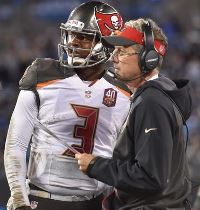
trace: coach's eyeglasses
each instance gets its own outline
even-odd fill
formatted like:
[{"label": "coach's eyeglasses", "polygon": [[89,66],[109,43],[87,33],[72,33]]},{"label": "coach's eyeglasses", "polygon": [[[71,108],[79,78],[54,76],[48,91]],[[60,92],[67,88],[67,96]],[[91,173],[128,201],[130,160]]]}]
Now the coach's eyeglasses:
[{"label": "coach's eyeglasses", "polygon": [[124,51],[120,49],[115,49],[111,55],[113,57],[119,57],[120,56],[121,57],[126,56],[130,56],[139,54],[139,52],[135,52],[131,53]]}]

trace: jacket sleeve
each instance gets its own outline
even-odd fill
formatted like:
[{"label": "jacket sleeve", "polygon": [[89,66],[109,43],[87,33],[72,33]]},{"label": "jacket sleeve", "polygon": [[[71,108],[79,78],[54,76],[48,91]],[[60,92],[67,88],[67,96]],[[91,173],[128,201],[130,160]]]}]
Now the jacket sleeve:
[{"label": "jacket sleeve", "polygon": [[[89,166],[88,171],[89,176],[113,186],[120,190],[127,192],[134,192],[135,190],[156,191],[162,190],[170,180],[168,180],[171,170],[171,164],[173,144],[173,136],[172,113],[169,107],[167,108],[154,101],[148,100],[146,103],[142,102],[134,109],[129,118],[130,123],[125,127],[132,134],[128,136],[129,140],[133,146],[130,146],[132,155],[127,158],[129,159],[107,159],[98,157],[93,165]],[[128,138],[126,134],[124,138]],[[123,148],[121,148],[121,152],[123,152]],[[123,143],[123,138],[121,139]],[[131,127],[127,127],[131,125]]]},{"label": "jacket sleeve", "polygon": [[11,193],[11,196],[14,209],[23,206],[30,206],[26,188],[26,154],[27,150],[32,134],[34,127],[34,120],[37,115],[37,107],[35,102],[34,93],[31,91],[26,91],[22,90],[19,94],[17,102],[11,118],[7,136],[5,147],[4,159],[5,167],[6,174]]}]

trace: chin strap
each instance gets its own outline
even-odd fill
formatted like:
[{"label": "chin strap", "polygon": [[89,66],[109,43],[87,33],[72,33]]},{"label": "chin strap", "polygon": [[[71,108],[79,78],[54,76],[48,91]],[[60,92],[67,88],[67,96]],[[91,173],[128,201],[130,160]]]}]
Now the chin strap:
[{"label": "chin strap", "polygon": [[69,56],[68,59],[68,65],[72,66],[70,67],[76,66],[80,66],[78,65],[84,66],[86,64],[86,60],[82,58],[77,57],[73,57]]}]

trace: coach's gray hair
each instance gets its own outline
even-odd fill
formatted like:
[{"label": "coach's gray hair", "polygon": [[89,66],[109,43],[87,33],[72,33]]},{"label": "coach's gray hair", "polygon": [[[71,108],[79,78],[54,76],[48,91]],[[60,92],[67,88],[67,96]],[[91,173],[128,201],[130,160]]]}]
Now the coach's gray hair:
[{"label": "coach's gray hair", "polygon": [[[131,27],[136,29],[141,32],[143,32],[142,29],[142,25],[148,21],[150,22],[152,28],[153,36],[154,34],[154,39],[160,40],[166,47],[166,49],[168,45],[168,41],[166,36],[163,31],[153,20],[149,18],[147,19],[140,18],[135,20],[130,20],[125,23],[125,27]],[[159,55],[160,59],[159,66],[158,64],[158,68],[159,70],[161,66],[163,61],[163,56]],[[134,46],[137,48],[140,46]]]}]

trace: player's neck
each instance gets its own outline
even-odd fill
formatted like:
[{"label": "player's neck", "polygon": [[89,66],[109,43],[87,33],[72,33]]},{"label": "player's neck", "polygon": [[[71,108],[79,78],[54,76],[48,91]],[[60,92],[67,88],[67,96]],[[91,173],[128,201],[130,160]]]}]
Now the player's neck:
[{"label": "player's neck", "polygon": [[103,67],[104,66],[99,66],[95,67],[82,69],[77,69],[76,72],[78,76],[79,76],[81,80],[89,81],[93,81],[99,79],[104,75],[105,71]]}]

